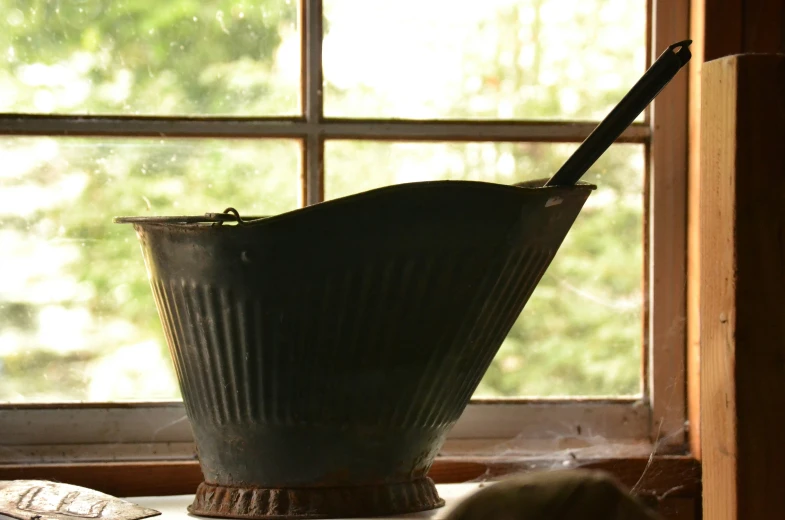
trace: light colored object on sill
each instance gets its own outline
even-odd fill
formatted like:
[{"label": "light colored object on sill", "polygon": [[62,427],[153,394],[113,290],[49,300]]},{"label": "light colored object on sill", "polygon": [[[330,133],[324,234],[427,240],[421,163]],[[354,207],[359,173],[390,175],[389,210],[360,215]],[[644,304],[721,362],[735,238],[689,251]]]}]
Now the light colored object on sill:
[{"label": "light colored object on sill", "polygon": [[108,495],[95,490],[63,483],[40,480],[13,480],[11,481],[0,481],[0,518],[27,520],[60,520],[91,519],[138,520],[159,515],[159,511]]}]

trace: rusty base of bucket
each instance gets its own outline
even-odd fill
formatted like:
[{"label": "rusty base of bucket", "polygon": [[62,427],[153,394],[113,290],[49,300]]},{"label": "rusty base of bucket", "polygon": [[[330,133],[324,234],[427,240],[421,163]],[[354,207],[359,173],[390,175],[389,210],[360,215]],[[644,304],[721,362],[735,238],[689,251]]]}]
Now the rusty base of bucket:
[{"label": "rusty base of bucket", "polygon": [[188,510],[192,515],[226,518],[258,519],[309,518],[339,518],[395,515],[435,509],[444,506],[444,500],[440,498],[432,480],[426,477],[411,482],[362,486],[298,488],[269,488],[224,486],[202,482],[198,487],[194,501]]}]

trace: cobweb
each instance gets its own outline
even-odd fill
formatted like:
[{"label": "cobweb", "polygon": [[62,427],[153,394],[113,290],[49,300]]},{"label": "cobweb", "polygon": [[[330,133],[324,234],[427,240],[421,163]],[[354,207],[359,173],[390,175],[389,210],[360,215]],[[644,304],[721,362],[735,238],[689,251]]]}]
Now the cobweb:
[{"label": "cobweb", "polygon": [[[520,437],[484,446],[473,453],[443,451],[439,456],[486,465],[485,473],[469,480],[465,480],[463,484],[479,484],[479,488],[501,480],[512,479],[521,474],[539,471],[552,471],[603,467],[603,463],[611,463],[621,458],[646,458],[647,462],[633,485],[627,486],[630,493],[638,496],[657,509],[665,498],[684,489],[686,485],[678,485],[660,492],[646,489],[645,483],[647,479],[656,476],[651,473],[663,471],[653,465],[656,455],[674,455],[674,448],[682,450],[690,425],[686,420],[683,426],[667,434],[663,434],[663,420],[659,420],[654,426],[650,441],[608,438],[592,432],[580,436],[580,445],[568,446],[575,438],[557,434],[548,437],[546,442],[555,449],[530,448],[531,440]],[[675,381],[666,390],[669,407],[675,393]]]}]

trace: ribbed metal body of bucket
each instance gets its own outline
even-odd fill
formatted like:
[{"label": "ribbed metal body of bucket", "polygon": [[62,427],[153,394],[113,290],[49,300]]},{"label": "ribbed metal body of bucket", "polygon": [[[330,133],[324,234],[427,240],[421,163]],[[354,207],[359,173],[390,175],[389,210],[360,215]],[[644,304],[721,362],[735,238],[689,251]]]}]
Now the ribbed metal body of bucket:
[{"label": "ribbed metal body of bucket", "polygon": [[436,507],[442,503],[426,474],[450,429],[454,425],[594,187],[585,184],[569,187],[517,187],[465,181],[408,184],[379,189],[272,217],[233,225],[135,221],[155,298],[195,436],[205,480],[191,509],[195,514],[257,518],[281,516],[319,517],[396,514]]}]

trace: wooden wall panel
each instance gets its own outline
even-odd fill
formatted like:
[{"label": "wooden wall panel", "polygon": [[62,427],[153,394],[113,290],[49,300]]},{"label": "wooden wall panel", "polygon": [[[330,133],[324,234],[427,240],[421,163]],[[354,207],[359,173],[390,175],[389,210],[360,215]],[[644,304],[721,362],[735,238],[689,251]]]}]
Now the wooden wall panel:
[{"label": "wooden wall panel", "polygon": [[690,422],[690,443],[693,454],[697,457],[701,456],[700,441],[699,395],[700,379],[700,294],[698,283],[700,275],[699,246],[700,213],[699,209],[700,171],[701,69],[704,62],[731,55],[743,53],[785,53],[785,0],[691,0],[690,34],[694,42],[691,48],[694,56],[690,65],[688,217],[687,310],[687,344],[688,413]]},{"label": "wooden wall panel", "polygon": [[700,281],[701,393],[703,513],[708,520],[755,520],[785,518],[785,493],[781,492],[785,475],[785,451],[782,447],[785,424],[785,147],[785,55],[749,54],[723,58],[707,63],[703,66],[700,183]]},{"label": "wooden wall panel", "polygon": [[781,52],[783,48],[783,37],[785,33],[782,26],[785,19],[785,6],[782,1],[763,0],[743,2],[744,9],[742,13],[743,20],[742,33],[742,52],[775,53]]}]

